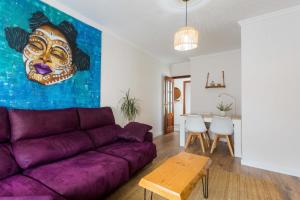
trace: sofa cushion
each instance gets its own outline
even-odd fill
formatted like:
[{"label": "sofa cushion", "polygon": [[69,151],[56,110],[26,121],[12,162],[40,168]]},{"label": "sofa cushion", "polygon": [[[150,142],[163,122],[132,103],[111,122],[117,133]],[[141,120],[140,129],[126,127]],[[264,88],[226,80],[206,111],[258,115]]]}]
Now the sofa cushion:
[{"label": "sofa cushion", "polygon": [[0,144],[0,179],[2,179],[15,174],[19,171],[19,168],[11,153],[11,148],[9,144]]},{"label": "sofa cushion", "polygon": [[129,141],[144,142],[145,138],[145,136],[152,128],[153,127],[149,125],[136,122],[130,122],[124,127],[124,131],[125,130],[123,134],[118,135],[119,138],[124,139]]},{"label": "sofa cushion", "polygon": [[115,120],[113,114],[113,113],[110,107],[104,107],[100,108],[79,108],[78,110],[80,121],[80,127],[83,129],[91,129],[108,125],[113,125],[115,124]]},{"label": "sofa cushion", "polygon": [[130,122],[123,128],[130,131],[132,131],[133,130],[142,134],[146,133],[152,129],[152,126],[145,124],[137,122]]},{"label": "sofa cushion", "polygon": [[17,175],[1,180],[0,181],[0,197],[17,196],[31,196],[42,195],[52,196],[54,200],[61,200],[65,199],[61,197],[57,194],[41,184],[34,180],[30,178],[26,177],[22,175]]},{"label": "sofa cushion", "polygon": [[54,163],[27,170],[23,173],[38,180],[68,199],[77,200],[87,199],[91,200],[102,199],[103,195],[111,191],[129,179],[129,174],[128,163],[123,159],[93,151],[90,151],[71,158]]},{"label": "sofa cushion", "polygon": [[149,142],[140,143],[138,142],[129,142],[121,141],[116,143],[102,147],[98,148],[97,151],[104,153],[122,158],[128,161],[129,162],[130,170],[130,174],[133,174],[140,169],[153,160],[156,156],[156,147],[153,143]]},{"label": "sofa cushion", "polygon": [[86,130],[90,137],[94,143],[95,147],[99,147],[107,144],[112,143],[117,140],[117,135],[122,134],[123,134],[124,130],[118,125],[108,125],[103,127],[92,129]]},{"label": "sofa cushion", "polygon": [[50,136],[42,138],[22,140],[13,143],[13,152],[15,156],[16,160],[20,166],[24,169],[38,165],[47,163],[59,160],[64,158],[69,157],[82,152],[87,151],[93,148],[93,144],[89,137],[85,132],[81,131],[74,131],[58,135]]},{"label": "sofa cushion", "polygon": [[10,129],[9,126],[10,126],[9,124],[8,113],[6,109],[7,108],[0,107],[0,143],[4,142],[8,140],[9,140]]},{"label": "sofa cushion", "polygon": [[79,127],[79,122],[78,115],[76,109],[65,109],[61,110],[10,110],[9,114],[11,125],[11,140],[16,141],[22,139],[41,137],[46,136],[58,134],[64,132],[75,130]]}]

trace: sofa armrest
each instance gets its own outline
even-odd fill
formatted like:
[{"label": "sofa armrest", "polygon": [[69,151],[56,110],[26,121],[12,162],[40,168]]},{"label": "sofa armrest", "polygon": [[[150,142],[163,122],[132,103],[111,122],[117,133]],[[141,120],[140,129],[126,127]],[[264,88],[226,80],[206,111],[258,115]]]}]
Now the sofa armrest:
[{"label": "sofa armrest", "polygon": [[153,142],[153,133],[149,132],[147,132],[144,137],[144,141],[147,142]]},{"label": "sofa armrest", "polygon": [[0,196],[0,200],[53,200],[53,197],[49,196],[10,196],[4,197],[5,196],[1,197]]}]

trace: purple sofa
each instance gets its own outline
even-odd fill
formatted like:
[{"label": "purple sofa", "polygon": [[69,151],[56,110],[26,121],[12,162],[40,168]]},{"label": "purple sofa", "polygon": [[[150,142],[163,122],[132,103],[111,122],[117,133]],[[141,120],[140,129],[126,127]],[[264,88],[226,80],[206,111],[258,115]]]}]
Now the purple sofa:
[{"label": "purple sofa", "polygon": [[[143,135],[144,141],[125,140],[119,135],[131,133],[115,124],[114,115],[109,107],[92,109],[78,108],[58,110],[39,111],[27,110],[10,110],[8,111],[4,108],[0,108],[0,200],[53,200],[72,199],[79,200],[101,199],[127,181],[139,170],[152,161],[156,156],[156,148],[152,141],[152,135],[149,131]],[[134,136],[134,130],[131,130]]]}]

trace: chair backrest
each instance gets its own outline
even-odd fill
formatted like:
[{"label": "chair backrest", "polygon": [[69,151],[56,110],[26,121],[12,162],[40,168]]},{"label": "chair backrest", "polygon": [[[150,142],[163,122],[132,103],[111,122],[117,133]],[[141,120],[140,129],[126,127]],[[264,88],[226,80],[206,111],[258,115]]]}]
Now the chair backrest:
[{"label": "chair backrest", "polygon": [[210,131],[214,133],[225,135],[231,135],[233,132],[233,123],[231,119],[230,118],[224,117],[214,116],[212,120],[212,122],[210,126]]},{"label": "chair backrest", "polygon": [[192,116],[188,116],[186,122],[186,127],[187,131],[192,132],[206,132],[207,130],[207,128],[206,127],[203,119],[202,116],[198,115],[190,115]]}]

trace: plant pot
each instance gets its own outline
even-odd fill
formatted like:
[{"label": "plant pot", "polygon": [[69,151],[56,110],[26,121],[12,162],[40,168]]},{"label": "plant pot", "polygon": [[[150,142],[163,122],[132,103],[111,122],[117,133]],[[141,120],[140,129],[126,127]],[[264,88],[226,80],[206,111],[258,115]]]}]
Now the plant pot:
[{"label": "plant pot", "polygon": [[220,116],[225,117],[226,115],[226,111],[220,111]]}]

